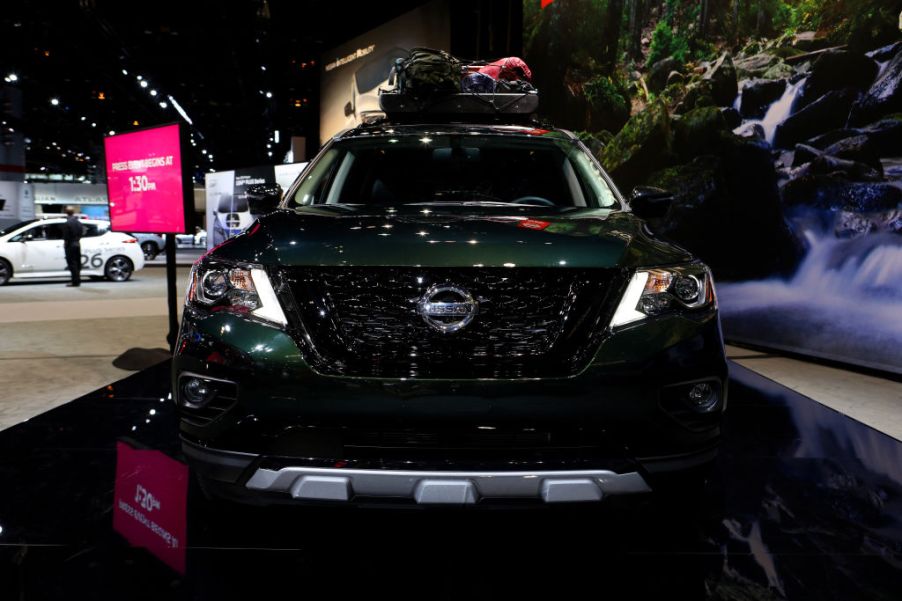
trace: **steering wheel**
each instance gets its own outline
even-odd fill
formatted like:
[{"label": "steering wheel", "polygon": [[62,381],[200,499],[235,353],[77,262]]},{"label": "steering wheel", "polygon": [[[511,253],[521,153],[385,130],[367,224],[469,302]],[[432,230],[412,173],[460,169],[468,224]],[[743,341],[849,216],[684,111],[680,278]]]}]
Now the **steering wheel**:
[{"label": "steering wheel", "polygon": [[541,206],[552,207],[557,206],[554,202],[548,199],[542,197],[536,196],[524,196],[511,201],[514,204],[537,205]]}]

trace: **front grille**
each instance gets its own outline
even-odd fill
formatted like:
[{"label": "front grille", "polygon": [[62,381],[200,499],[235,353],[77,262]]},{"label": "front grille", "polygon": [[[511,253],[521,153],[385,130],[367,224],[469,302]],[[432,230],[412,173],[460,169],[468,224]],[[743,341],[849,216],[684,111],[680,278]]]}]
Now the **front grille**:
[{"label": "front grille", "polygon": [[[583,368],[598,345],[619,281],[612,270],[591,270],[526,268],[516,269],[390,268],[294,268],[282,272],[292,296],[282,300],[291,307],[295,335],[309,362],[321,374],[393,378],[494,378],[561,377],[575,374]],[[470,324],[456,332],[441,332],[429,326],[417,310],[417,303],[431,286],[451,285],[469,292],[478,304],[478,312]]]}]

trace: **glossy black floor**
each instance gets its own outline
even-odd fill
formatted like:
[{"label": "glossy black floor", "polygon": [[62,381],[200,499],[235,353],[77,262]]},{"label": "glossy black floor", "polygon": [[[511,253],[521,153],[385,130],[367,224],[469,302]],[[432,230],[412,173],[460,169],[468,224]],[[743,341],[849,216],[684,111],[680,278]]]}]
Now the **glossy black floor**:
[{"label": "glossy black floor", "polygon": [[713,476],[703,496],[634,497],[590,507],[573,506],[534,510],[415,510],[287,507],[257,508],[206,502],[194,486],[189,488],[187,507],[187,570],[181,575],[142,548],[131,547],[112,529],[117,440],[124,438],[179,458],[176,425],[167,390],[167,362],[4,431],[0,440],[0,599],[264,599],[284,597],[460,599],[530,598],[679,599],[901,599],[902,590],[902,443],[733,364],[726,439]]}]

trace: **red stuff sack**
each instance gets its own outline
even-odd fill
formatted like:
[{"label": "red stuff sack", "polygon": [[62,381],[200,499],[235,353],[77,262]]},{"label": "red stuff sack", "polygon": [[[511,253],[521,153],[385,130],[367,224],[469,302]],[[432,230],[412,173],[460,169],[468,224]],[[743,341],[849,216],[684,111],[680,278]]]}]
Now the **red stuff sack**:
[{"label": "red stuff sack", "polygon": [[507,80],[511,81],[520,80],[531,81],[531,71],[526,63],[520,57],[508,57],[506,58],[497,60],[479,68],[478,72],[489,75],[497,80]]}]

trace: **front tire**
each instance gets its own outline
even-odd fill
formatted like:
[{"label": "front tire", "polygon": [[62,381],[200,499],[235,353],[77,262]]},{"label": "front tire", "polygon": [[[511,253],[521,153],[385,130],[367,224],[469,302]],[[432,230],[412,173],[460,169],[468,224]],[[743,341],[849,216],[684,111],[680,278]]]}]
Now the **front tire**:
[{"label": "front tire", "polygon": [[130,278],[134,270],[134,267],[130,259],[121,255],[116,255],[109,259],[106,264],[104,271],[105,276],[108,280],[116,282],[125,282]]},{"label": "front tire", "polygon": [[144,256],[146,260],[151,260],[155,258],[160,252],[156,245],[153,242],[147,241],[143,243],[142,242],[141,246]]},{"label": "front tire", "polygon": [[0,259],[0,286],[5,285],[11,278],[13,274],[12,266],[5,259]]}]

